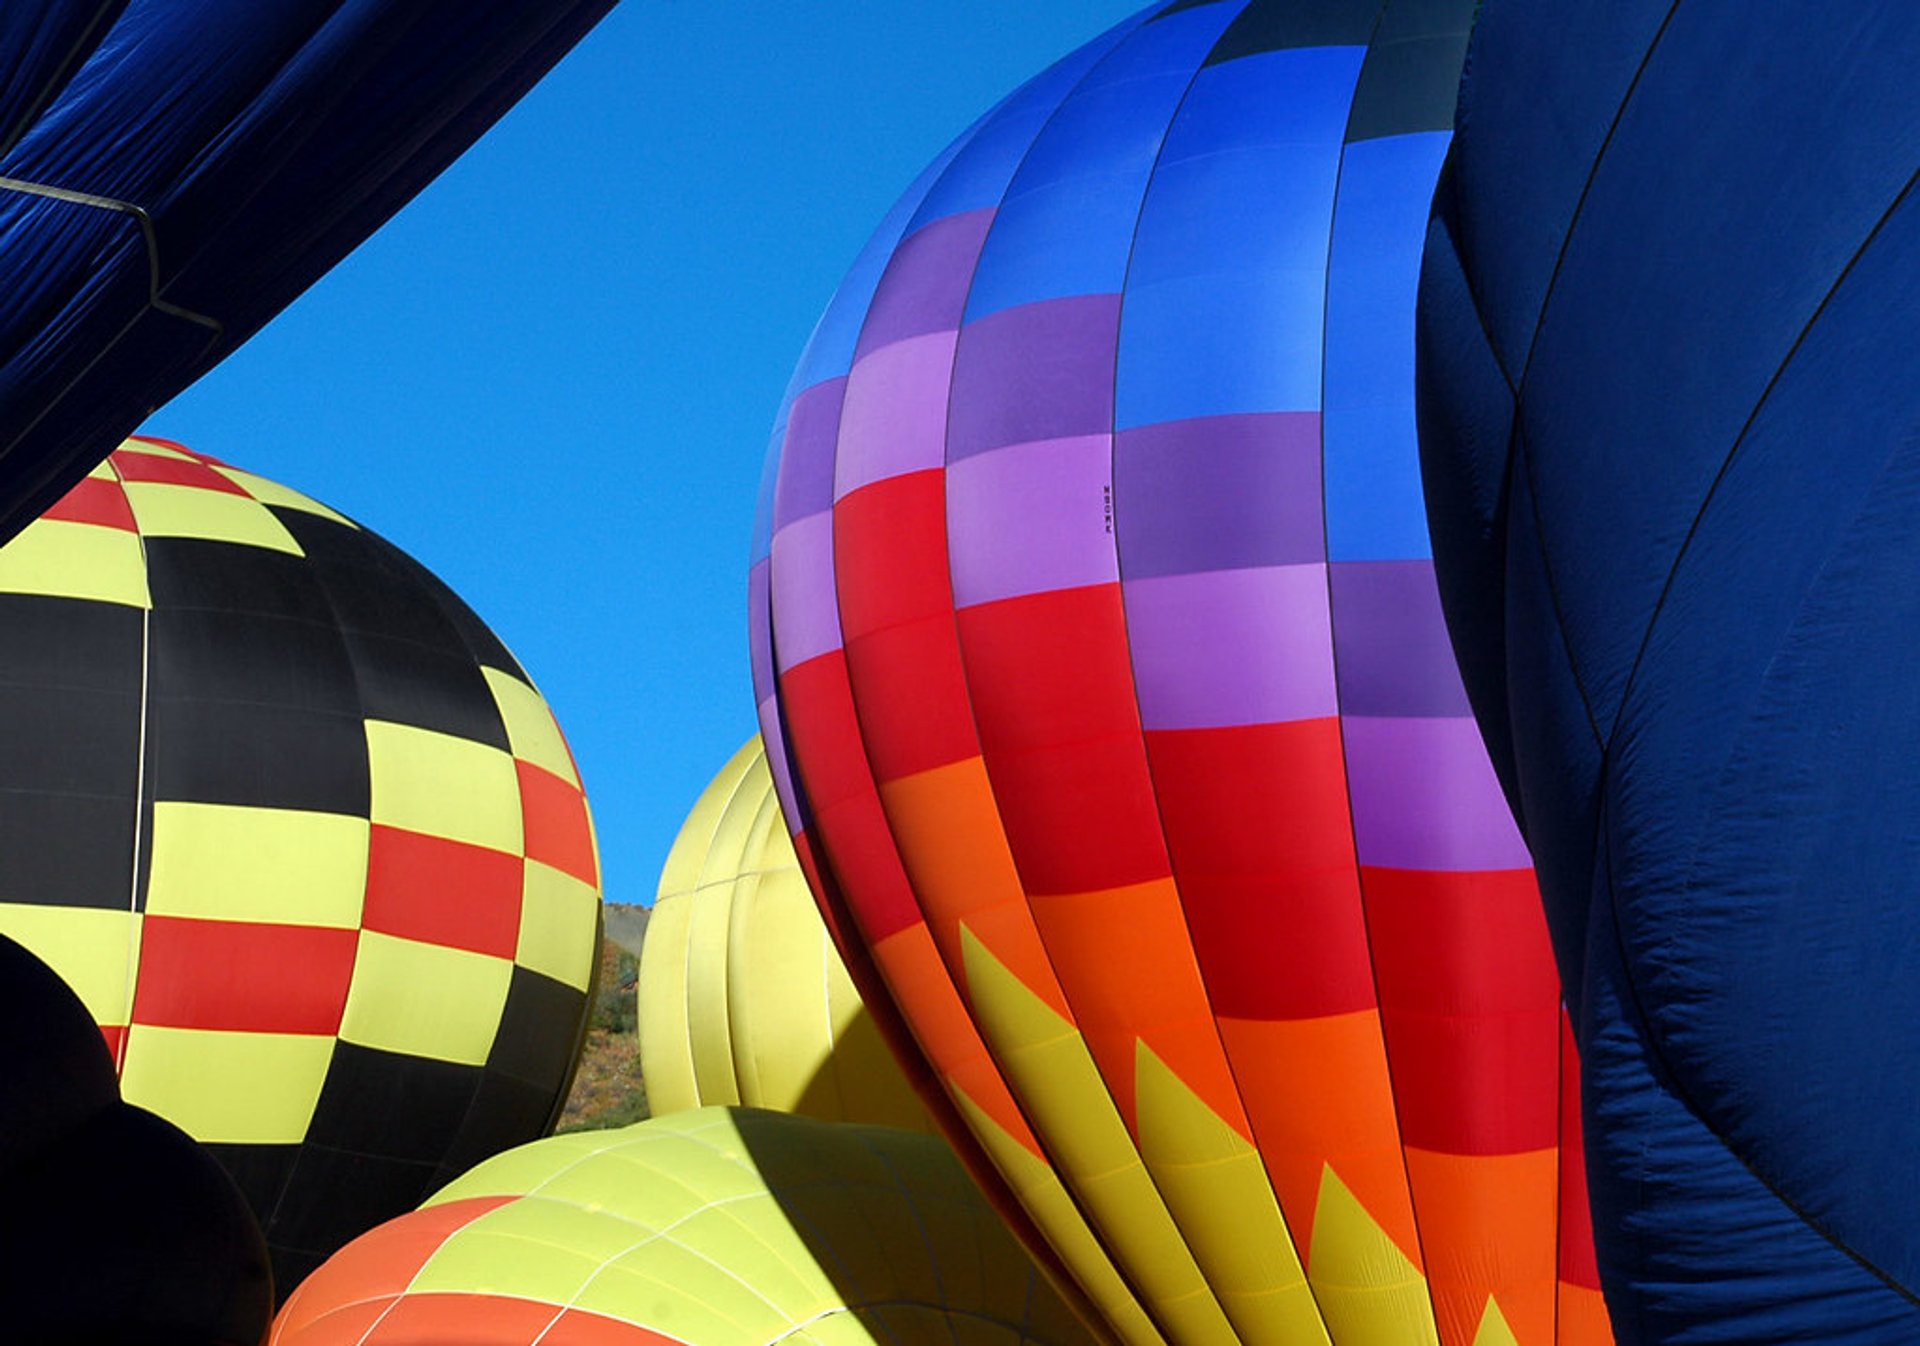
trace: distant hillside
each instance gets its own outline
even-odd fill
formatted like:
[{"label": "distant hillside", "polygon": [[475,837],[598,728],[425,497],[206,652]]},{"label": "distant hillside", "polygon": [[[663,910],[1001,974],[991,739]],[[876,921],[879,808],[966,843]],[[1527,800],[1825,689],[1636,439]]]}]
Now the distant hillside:
[{"label": "distant hillside", "polygon": [[641,949],[651,909],[640,905],[608,902],[604,904],[605,937],[637,957]]},{"label": "distant hillside", "polygon": [[[639,1069],[636,1012],[637,955],[610,937],[603,941],[597,990],[587,1035],[573,1085],[558,1130],[567,1131],[623,1126],[648,1116],[645,1086]],[[646,909],[619,908],[639,916],[634,942],[645,926]],[[615,908],[609,908],[609,926]]]}]

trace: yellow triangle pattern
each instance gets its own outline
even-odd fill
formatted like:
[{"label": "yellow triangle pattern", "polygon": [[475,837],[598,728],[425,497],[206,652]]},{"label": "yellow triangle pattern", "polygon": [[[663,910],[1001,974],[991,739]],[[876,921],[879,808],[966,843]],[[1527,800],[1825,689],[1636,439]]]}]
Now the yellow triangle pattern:
[{"label": "yellow triangle pattern", "polygon": [[1439,1346],[1425,1278],[1328,1165],[1324,1170],[1316,1205],[1309,1276],[1321,1313],[1339,1346]]},{"label": "yellow triangle pattern", "polygon": [[1080,1033],[997,959],[963,922],[960,928],[964,974],[974,1014],[1008,1081],[1067,1184],[1156,1319],[1181,1343],[1235,1343],[1234,1333],[1147,1172]]},{"label": "yellow triangle pattern", "polygon": [[1052,1248],[1124,1346],[1166,1346],[1163,1339],[1100,1246],[1053,1169],[1000,1126],[957,1087],[950,1091],[973,1135],[980,1140],[997,1169],[1007,1181]]},{"label": "yellow triangle pattern", "polygon": [[1519,1346],[1517,1339],[1499,1308],[1497,1303],[1490,1295],[1479,1327],[1474,1338],[1473,1346]]},{"label": "yellow triangle pattern", "polygon": [[1270,1187],[1258,1151],[1190,1089],[1143,1041],[1136,1043],[1137,1118],[1141,1155],[1242,1342],[1284,1342],[1288,1346],[1331,1346],[1296,1249]]}]

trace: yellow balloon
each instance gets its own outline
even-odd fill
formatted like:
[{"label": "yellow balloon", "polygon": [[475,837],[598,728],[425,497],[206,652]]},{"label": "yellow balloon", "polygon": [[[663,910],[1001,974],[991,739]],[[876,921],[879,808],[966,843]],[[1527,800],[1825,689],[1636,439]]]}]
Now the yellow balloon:
[{"label": "yellow balloon", "polygon": [[637,987],[641,1068],[655,1116],[708,1105],[744,1105],[817,1117],[934,1131],[933,1124],[880,1036],[835,950],[809,890],[776,801],[762,743],[756,735],[727,763],[694,805],[667,859],[642,952]]},{"label": "yellow balloon", "polygon": [[705,1108],[610,1131],[570,1133],[527,1145],[483,1163],[416,1211],[362,1236],[308,1279],[277,1320],[270,1346],[445,1346],[520,1346],[563,1342],[581,1346],[759,1346],[771,1342],[841,1346],[934,1342],[952,1346],[1091,1346],[1095,1341],[1023,1251],[943,1142],[925,1135],[741,1109]]}]

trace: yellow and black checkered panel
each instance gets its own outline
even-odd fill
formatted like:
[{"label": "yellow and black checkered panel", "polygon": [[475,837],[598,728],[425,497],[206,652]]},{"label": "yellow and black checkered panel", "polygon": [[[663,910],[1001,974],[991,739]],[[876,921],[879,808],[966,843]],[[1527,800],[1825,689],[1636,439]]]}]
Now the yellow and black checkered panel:
[{"label": "yellow and black checkered panel", "polygon": [[132,440],[0,555],[0,927],[49,961],[82,996],[117,1054],[125,1097],[168,1117],[219,1153],[248,1193],[266,1228],[284,1290],[346,1238],[407,1208],[478,1159],[544,1132],[565,1095],[597,961],[600,890],[592,828],[577,772],[549,709],[504,647],[455,595],[397,549],[299,494],[168,443]]}]

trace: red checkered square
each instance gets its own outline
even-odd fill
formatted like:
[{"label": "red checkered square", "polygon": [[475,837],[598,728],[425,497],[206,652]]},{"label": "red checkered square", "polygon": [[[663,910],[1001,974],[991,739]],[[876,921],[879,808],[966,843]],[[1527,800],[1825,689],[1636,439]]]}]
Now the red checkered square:
[{"label": "red checkered square", "polygon": [[137,527],[124,491],[118,482],[104,478],[90,477],[84,479],[44,513],[44,519],[88,524],[113,528],[129,532],[137,532]]},{"label": "red checkered square", "polygon": [[219,1031],[329,1035],[338,1033],[353,971],[358,932],[348,929],[147,916],[143,922],[141,956],[132,1014],[134,1024]]},{"label": "red checkered square", "polygon": [[577,786],[529,762],[516,760],[523,815],[524,850],[528,859],[540,861],[587,884],[597,886],[597,872],[591,828],[584,796]]},{"label": "red checkered square", "polygon": [[474,845],[376,824],[370,832],[368,877],[363,922],[366,929],[415,941],[511,959],[517,947],[523,886],[523,861],[518,857]]},{"label": "red checkered square", "polygon": [[116,455],[113,462],[124,481],[182,485],[250,498],[244,490],[230,479],[201,462],[145,453],[129,452]]}]

